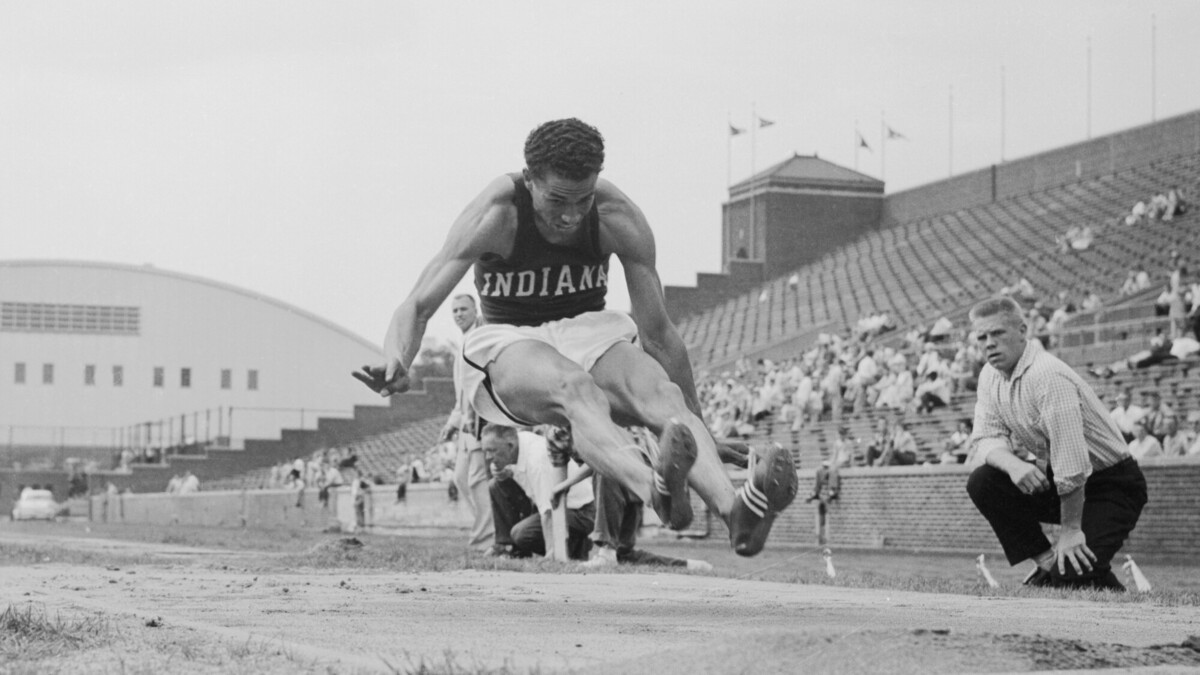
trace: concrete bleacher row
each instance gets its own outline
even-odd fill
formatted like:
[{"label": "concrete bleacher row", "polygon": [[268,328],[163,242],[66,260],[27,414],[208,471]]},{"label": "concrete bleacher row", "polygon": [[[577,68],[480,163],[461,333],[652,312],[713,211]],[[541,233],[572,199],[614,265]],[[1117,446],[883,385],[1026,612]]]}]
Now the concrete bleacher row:
[{"label": "concrete bleacher row", "polygon": [[[429,427],[439,427],[454,404],[453,383],[448,379],[428,378],[423,381],[423,388],[392,396],[384,406],[356,406],[353,418],[320,418],[316,429],[283,429],[278,440],[246,440],[244,449],[208,447],[199,456],[168,456],[166,464],[133,464],[128,471],[99,471],[89,476],[91,490],[103,489],[110,482],[119,490],[130,490],[136,493],[163,491],[172,476],[187,471],[194,473],[204,486],[227,479],[233,482],[251,484],[262,475],[269,475],[271,466],[333,447],[347,447],[374,437],[388,437],[387,441],[376,440],[365,444],[359,451],[361,465],[373,472],[394,472],[398,464],[391,464],[392,458],[410,451],[430,438]],[[405,437],[411,431],[414,440],[410,443]]]},{"label": "concrete bleacher row", "polygon": [[[410,464],[415,458],[423,458],[431,447],[435,445],[445,421],[445,417],[435,417],[408,424],[394,430],[365,437],[337,446],[339,448],[348,448],[358,457],[357,466],[360,474],[381,477],[388,481],[394,481],[398,467]],[[211,481],[205,484],[205,489],[253,489],[271,487],[272,466],[258,468],[242,474]],[[323,448],[309,453],[305,458],[324,452]]]},{"label": "concrete bleacher row", "polygon": [[[818,330],[841,331],[863,316],[885,312],[898,321],[926,321],[957,311],[1011,283],[1016,275],[1026,276],[1042,297],[1054,297],[1059,290],[1091,289],[1111,301],[1129,269],[1145,267],[1153,272],[1163,265],[1166,251],[1200,249],[1200,230],[1195,213],[1171,222],[1131,227],[1116,224],[1134,203],[1173,186],[1180,186],[1190,202],[1194,202],[1200,182],[1200,156],[1192,152],[1113,174],[905,223],[870,234],[817,262],[771,281],[680,323],[680,330],[697,367],[723,363],[784,340],[812,335]],[[1097,235],[1090,249],[1063,255],[1057,253],[1055,239],[1072,225],[1092,225]]]}]

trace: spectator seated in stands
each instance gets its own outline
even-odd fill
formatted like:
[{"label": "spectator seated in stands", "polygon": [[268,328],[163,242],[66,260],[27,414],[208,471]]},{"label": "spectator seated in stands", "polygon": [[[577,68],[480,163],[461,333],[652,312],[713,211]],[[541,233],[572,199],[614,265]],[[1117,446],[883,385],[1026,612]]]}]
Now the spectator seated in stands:
[{"label": "spectator seated in stands", "polygon": [[1073,225],[1060,237],[1056,237],[1056,243],[1060,254],[1068,254],[1074,251],[1083,251],[1090,248],[1095,238],[1094,232],[1090,225],[1079,226]]},{"label": "spectator seated in stands", "polygon": [[1174,217],[1183,215],[1187,213],[1189,205],[1185,202],[1179,189],[1176,187],[1170,190],[1167,195],[1167,205],[1164,213],[1162,219],[1167,222],[1173,221]]},{"label": "spectator seated in stands", "polygon": [[1146,424],[1146,428],[1149,434],[1155,437],[1160,443],[1165,435],[1167,426],[1167,420],[1176,415],[1172,407],[1162,402],[1161,394],[1155,389],[1144,393],[1147,412],[1142,419]]},{"label": "spectator seated in stands", "polygon": [[877,463],[878,466],[900,466],[915,465],[917,456],[918,448],[916,440],[910,431],[908,422],[901,417],[892,425],[892,434],[888,447],[880,457]]},{"label": "spectator seated in stands", "polygon": [[1185,454],[1190,457],[1200,457],[1200,410],[1194,410],[1188,414],[1188,420],[1192,426],[1190,430],[1192,441]]},{"label": "spectator seated in stands", "polygon": [[892,436],[890,423],[886,417],[879,417],[876,421],[876,429],[870,440],[866,450],[865,461],[865,466],[875,466],[890,446]]},{"label": "spectator seated in stands", "polygon": [[1127,226],[1135,226],[1141,224],[1147,213],[1148,208],[1145,202],[1139,200],[1132,208],[1129,214],[1124,217],[1124,224]]},{"label": "spectator seated in stands", "polygon": [[936,408],[947,406],[951,398],[949,386],[945,379],[939,377],[938,371],[930,371],[925,375],[925,380],[916,390],[914,397],[917,412],[923,414],[932,412]]},{"label": "spectator seated in stands", "polygon": [[1081,306],[1082,311],[1087,312],[1093,311],[1102,307],[1103,301],[1099,295],[1093,290],[1089,289],[1085,294]]},{"label": "spectator seated in stands", "polygon": [[1162,456],[1163,449],[1158,439],[1149,433],[1145,417],[1134,424],[1134,439],[1129,444],[1129,452],[1135,459],[1139,460]]},{"label": "spectator seated in stands", "polygon": [[969,418],[963,418],[958,421],[957,428],[943,444],[943,451],[939,458],[939,463],[946,464],[965,464],[969,452],[970,440],[973,429],[973,420]]},{"label": "spectator seated in stands", "polygon": [[1148,368],[1163,363],[1173,362],[1189,358],[1200,352],[1200,341],[1186,336],[1171,340],[1162,337],[1161,328],[1152,340],[1150,349],[1140,351],[1130,356],[1098,369],[1090,369],[1089,372],[1094,376],[1107,379],[1119,373]]},{"label": "spectator seated in stands", "polygon": [[950,388],[951,395],[963,393],[974,390],[977,380],[974,376],[965,350],[959,350],[951,363],[946,376],[946,382]]},{"label": "spectator seated in stands", "polygon": [[1152,221],[1158,220],[1166,216],[1169,206],[1169,200],[1166,194],[1160,191],[1151,198],[1146,211],[1147,218]]},{"label": "spectator seated in stands", "polygon": [[1011,296],[1019,301],[1024,300],[1028,301],[1036,298],[1036,293],[1031,283],[1024,276],[1018,276],[1012,285],[1003,287],[999,291],[1001,295],[1006,295]]},{"label": "spectator seated in stands", "polygon": [[1121,432],[1126,442],[1131,441],[1134,437],[1134,425],[1146,415],[1146,409],[1131,403],[1131,395],[1128,389],[1123,389],[1117,396],[1116,406],[1110,412],[1110,417]]},{"label": "spectator seated in stands", "polygon": [[1055,309],[1050,318],[1045,324],[1045,330],[1052,346],[1057,346],[1059,338],[1067,323],[1071,317],[1075,308],[1073,304],[1068,301],[1062,304]]},{"label": "spectator seated in stands", "polygon": [[874,357],[875,353],[873,349],[868,348],[863,355],[857,362],[854,374],[846,384],[845,399],[852,403],[852,410],[857,413],[863,410],[868,404],[868,389],[879,379],[880,369]]},{"label": "spectator seated in stands", "polygon": [[851,438],[849,426],[841,425],[838,431],[838,436],[832,445],[830,454],[833,467],[837,469],[856,465],[859,452],[859,439]]},{"label": "spectator seated in stands", "polygon": [[1180,457],[1185,456],[1194,439],[1190,431],[1181,427],[1178,416],[1172,416],[1165,421],[1164,435],[1161,441],[1163,455],[1169,457]]},{"label": "spectator seated in stands", "polygon": [[903,356],[899,354],[900,361],[889,361],[889,372],[878,384],[879,392],[875,402],[875,408],[882,409],[904,410],[908,408],[913,398],[915,388],[912,373],[907,367],[899,364],[906,363]]},{"label": "spectator seated in stands", "polygon": [[1048,337],[1047,328],[1048,321],[1041,311],[1041,303],[1037,302],[1034,307],[1028,310],[1027,325],[1027,333],[1026,337],[1030,339],[1037,339],[1043,343],[1043,346],[1047,346]]}]

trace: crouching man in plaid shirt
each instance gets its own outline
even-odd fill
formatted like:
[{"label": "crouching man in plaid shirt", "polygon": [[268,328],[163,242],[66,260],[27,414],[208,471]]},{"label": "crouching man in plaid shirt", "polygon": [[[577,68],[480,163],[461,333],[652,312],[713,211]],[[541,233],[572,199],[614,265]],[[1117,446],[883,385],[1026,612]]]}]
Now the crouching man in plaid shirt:
[{"label": "crouching man in plaid shirt", "polygon": [[[1136,524],[1147,499],[1146,484],[1140,468],[1130,455],[1121,433],[1092,389],[1068,365],[1046,352],[1037,340],[1025,340],[1026,328],[1020,307],[1008,297],[981,302],[970,311],[970,321],[988,360],[980,375],[971,446],[975,468],[966,487],[975,505],[992,526],[1011,566],[1030,558],[1036,566],[1024,583],[1039,586],[1125,590],[1111,570],[1111,561]],[[1059,523],[1062,528],[1053,544],[1045,537],[1040,523]]]}]

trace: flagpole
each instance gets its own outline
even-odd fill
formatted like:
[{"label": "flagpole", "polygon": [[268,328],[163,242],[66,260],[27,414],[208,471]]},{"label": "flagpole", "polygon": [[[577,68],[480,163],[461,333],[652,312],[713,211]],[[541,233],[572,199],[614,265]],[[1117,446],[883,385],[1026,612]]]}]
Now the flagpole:
[{"label": "flagpole", "polygon": [[1156,89],[1157,91],[1156,72],[1156,15],[1152,13],[1151,40],[1151,102],[1152,122],[1156,120]]},{"label": "flagpole", "polygon": [[[756,145],[758,121],[756,110],[756,103],[752,101],[752,114],[750,122],[751,141],[752,147],[751,159],[750,198],[750,248],[752,253],[756,253],[754,250],[757,239],[756,224],[755,182],[756,168]],[[750,258],[755,258],[752,254]]]},{"label": "flagpole", "polygon": [[854,144],[854,165],[855,171],[859,171],[859,150],[860,146],[859,137],[859,128],[858,121],[856,118],[854,126],[855,131]]},{"label": "flagpole", "polygon": [[727,113],[727,123],[729,128],[726,133],[727,137],[727,183],[726,181],[727,191],[732,185],[732,170],[731,166],[732,158],[732,149],[733,127],[731,119],[731,113]]},{"label": "flagpole", "polygon": [[881,108],[881,129],[880,136],[881,162],[880,179],[886,182],[886,127],[884,111]]},{"label": "flagpole", "polygon": [[953,105],[954,101],[953,92],[953,86],[949,85],[949,115],[948,154],[948,176],[953,176],[953,134],[954,122]]},{"label": "flagpole", "polygon": [[1089,141],[1092,136],[1092,52],[1091,35],[1087,36],[1087,89],[1086,112],[1086,137]]},{"label": "flagpole", "polygon": [[1000,87],[1001,91],[1000,104],[1000,160],[1003,164],[1005,158],[1006,132],[1006,95],[1005,66],[1001,65]]}]

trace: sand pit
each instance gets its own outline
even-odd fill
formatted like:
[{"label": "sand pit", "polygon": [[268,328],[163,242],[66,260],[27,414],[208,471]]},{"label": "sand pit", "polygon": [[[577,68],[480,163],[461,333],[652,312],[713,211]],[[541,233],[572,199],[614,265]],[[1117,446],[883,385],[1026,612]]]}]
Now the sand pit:
[{"label": "sand pit", "polygon": [[[145,644],[186,641],[189,650],[229,651],[228,645],[253,644],[253,671],[335,670],[339,672],[468,670],[689,673],[768,672],[996,672],[1172,664],[1200,669],[1200,652],[1175,646],[1200,632],[1200,611],[1193,607],[898,592],[740,580],[705,575],[584,573],[580,574],[464,571],[410,574],[337,569],[316,571],[262,570],[264,556],[179,546],[59,538],[53,543],[141,556],[140,564],[107,566],[53,563],[0,567],[0,600],[6,604],[39,603],[54,613],[102,612],[133,633],[155,634]],[[144,653],[122,648],[125,659],[171,673],[161,645]],[[103,669],[105,652],[78,663]],[[0,542],[28,542],[28,537],[2,533]],[[252,572],[239,565],[251,557],[260,563]],[[176,672],[188,672],[182,659]]]}]

